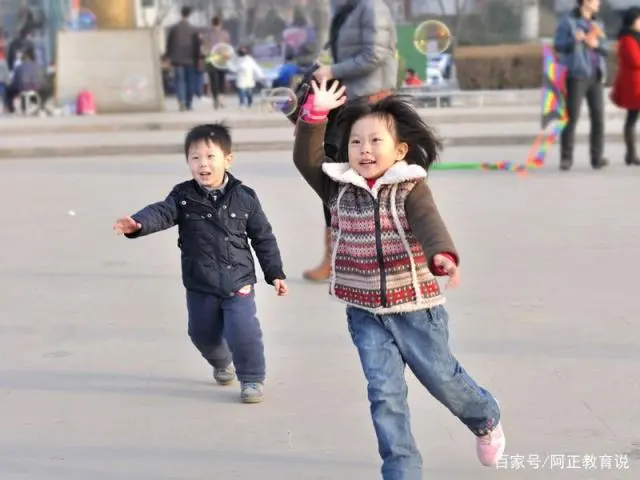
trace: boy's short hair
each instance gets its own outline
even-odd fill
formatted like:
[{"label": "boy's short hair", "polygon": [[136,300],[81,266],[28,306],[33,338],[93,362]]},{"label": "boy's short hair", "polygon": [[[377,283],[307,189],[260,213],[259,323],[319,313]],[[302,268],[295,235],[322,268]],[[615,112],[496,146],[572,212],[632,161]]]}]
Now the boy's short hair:
[{"label": "boy's short hair", "polygon": [[181,17],[186,19],[187,18],[191,15],[193,10],[192,7],[188,6],[183,6],[181,9]]},{"label": "boy's short hair", "polygon": [[202,141],[216,145],[222,150],[225,155],[231,154],[232,148],[232,141],[229,127],[223,123],[215,123],[211,124],[204,124],[196,126],[189,131],[186,136],[184,146],[185,154],[188,158],[190,146]]}]

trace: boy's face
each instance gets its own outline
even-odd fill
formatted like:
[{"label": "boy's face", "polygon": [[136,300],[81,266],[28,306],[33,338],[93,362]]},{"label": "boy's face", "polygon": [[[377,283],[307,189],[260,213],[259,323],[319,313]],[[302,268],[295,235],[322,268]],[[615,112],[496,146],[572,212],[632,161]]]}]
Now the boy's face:
[{"label": "boy's face", "polygon": [[189,149],[187,161],[193,177],[200,185],[210,188],[216,188],[222,185],[225,177],[225,173],[231,164],[233,157],[231,153],[225,154],[219,146],[213,142],[202,141],[194,143]]},{"label": "boy's face", "polygon": [[389,122],[385,119],[375,116],[365,116],[353,124],[349,140],[348,155],[350,167],[363,177],[367,179],[374,179],[381,176],[398,161],[404,159],[408,150],[407,143],[398,143],[389,128]]}]

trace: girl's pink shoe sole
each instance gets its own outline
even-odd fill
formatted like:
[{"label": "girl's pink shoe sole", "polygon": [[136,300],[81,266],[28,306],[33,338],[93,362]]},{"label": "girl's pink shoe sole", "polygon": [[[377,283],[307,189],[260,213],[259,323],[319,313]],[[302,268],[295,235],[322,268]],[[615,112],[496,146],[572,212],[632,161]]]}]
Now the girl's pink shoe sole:
[{"label": "girl's pink shoe sole", "polygon": [[477,452],[478,458],[483,465],[489,467],[496,466],[504,452],[506,444],[506,439],[500,422],[493,431],[486,435],[481,437],[477,437]]}]

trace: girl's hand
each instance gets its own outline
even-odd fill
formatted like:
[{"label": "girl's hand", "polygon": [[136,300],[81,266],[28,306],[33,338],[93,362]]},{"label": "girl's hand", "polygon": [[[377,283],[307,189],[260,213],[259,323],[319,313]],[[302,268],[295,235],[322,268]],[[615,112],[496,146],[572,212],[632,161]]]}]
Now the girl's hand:
[{"label": "girl's hand", "polygon": [[130,217],[123,217],[118,219],[112,228],[120,235],[125,234],[131,234],[136,232],[142,228],[142,225],[134,220]]},{"label": "girl's hand", "polygon": [[344,95],[346,87],[339,85],[339,82],[333,82],[332,86],[327,90],[327,80],[323,78],[319,86],[314,80],[311,85],[314,93],[313,109],[317,111],[327,111],[332,110],[341,106],[346,102],[346,98]]},{"label": "girl's hand", "polygon": [[440,268],[449,276],[449,280],[444,288],[455,288],[459,285],[460,281],[460,276],[459,269],[455,262],[450,259],[447,255],[436,254],[433,258],[433,263],[436,268]]}]

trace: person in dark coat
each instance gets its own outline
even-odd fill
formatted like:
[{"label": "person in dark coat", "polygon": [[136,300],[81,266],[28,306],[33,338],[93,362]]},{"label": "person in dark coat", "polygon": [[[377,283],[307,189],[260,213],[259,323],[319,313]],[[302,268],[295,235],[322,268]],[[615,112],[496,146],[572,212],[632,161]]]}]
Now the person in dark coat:
[{"label": "person in dark coat", "polygon": [[149,205],[133,215],[119,218],[113,229],[129,238],[136,238],[178,226],[178,245],[181,251],[183,284],[186,289],[189,336],[200,353],[212,367],[215,380],[224,386],[232,383],[236,374],[241,383],[241,399],[245,404],[262,402],[265,373],[265,359],[261,327],[256,314],[254,286],[257,282],[251,245],[258,259],[267,283],[273,285],[278,296],[286,295],[287,289],[280,252],[270,224],[255,192],[227,171],[233,159],[229,129],[221,124],[208,124],[195,127],[185,137],[185,154],[193,179],[176,185],[165,200]]},{"label": "person in dark coat", "polygon": [[640,111],[640,7],[632,7],[624,12],[622,28],[619,35],[618,50],[618,70],[611,96],[613,102],[618,106],[627,110],[627,114],[624,129],[624,139],[626,147],[625,165],[640,165],[635,143],[635,127]]},{"label": "person in dark coat", "polygon": [[611,49],[610,43],[606,36],[604,24],[598,18],[602,0],[576,0],[577,4],[576,8],[561,17],[557,26],[554,39],[554,48],[562,65],[567,68],[566,93],[566,106],[568,114],[568,123],[561,133],[560,146],[561,153],[560,170],[567,171],[572,169],[575,138],[575,130],[580,114],[582,104],[586,98],[591,125],[590,138],[590,149],[591,165],[593,169],[601,169],[607,166],[609,162],[604,156],[605,121],[604,108],[604,83],[607,74],[606,59]]},{"label": "person in dark coat", "polygon": [[199,65],[201,54],[201,43],[199,32],[189,21],[192,11],[191,7],[186,6],[181,9],[181,20],[170,28],[167,36],[165,54],[173,67],[176,81],[176,91],[181,111],[192,110],[192,102],[197,89],[199,70]]},{"label": "person in dark coat", "polygon": [[[14,70],[11,82],[7,87],[4,93],[4,109],[10,113],[15,113],[14,101],[23,92],[36,92],[41,106],[45,104],[51,96],[52,90],[47,78],[45,68],[36,62],[34,48],[28,47],[24,53],[21,62]],[[22,109],[26,109],[26,105],[23,105]]]}]

